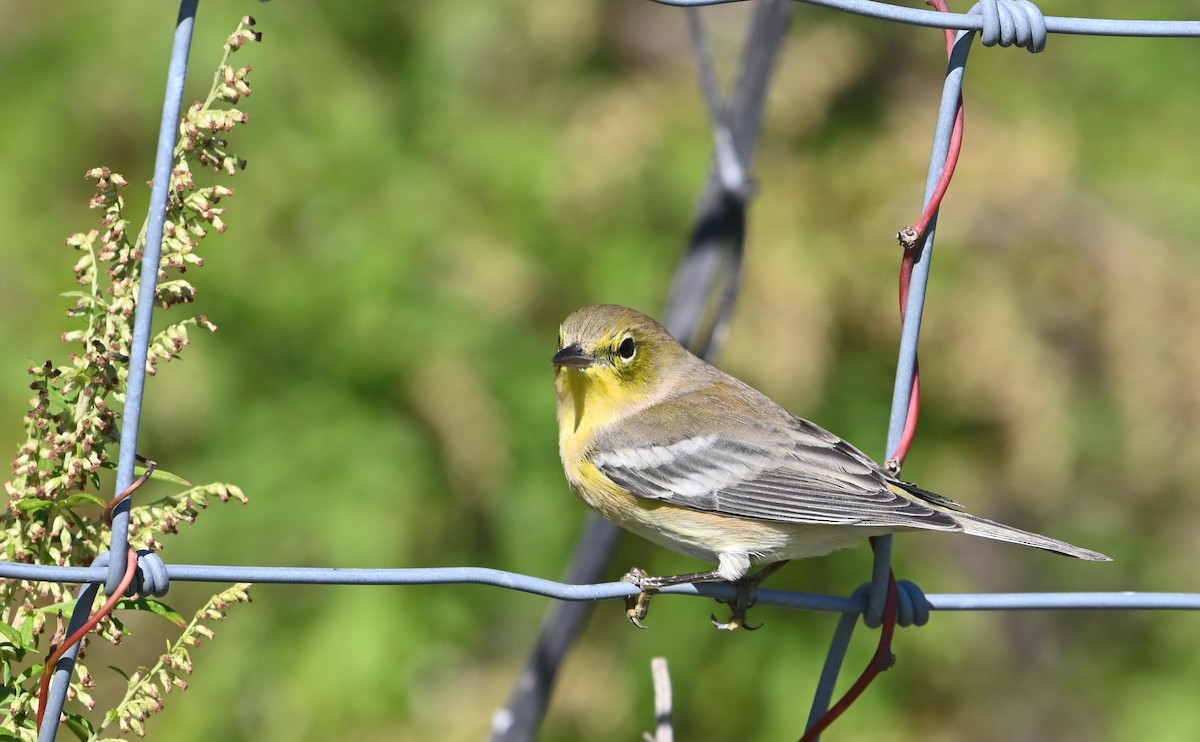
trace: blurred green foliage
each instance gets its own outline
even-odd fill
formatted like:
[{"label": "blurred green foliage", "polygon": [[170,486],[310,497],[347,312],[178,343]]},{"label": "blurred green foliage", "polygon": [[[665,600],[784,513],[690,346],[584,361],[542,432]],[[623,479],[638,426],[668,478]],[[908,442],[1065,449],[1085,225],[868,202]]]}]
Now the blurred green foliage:
[{"label": "blurred green foliage", "polygon": [[[206,265],[193,275],[197,308],[222,328],[151,380],[141,451],[188,479],[238,482],[252,503],[216,508],[166,546],[169,562],[396,567],[473,564],[559,577],[586,511],[565,488],[556,454],[550,362],[558,321],[577,306],[605,300],[660,311],[708,163],[711,142],[679,10],[640,1],[249,4],[212,0],[201,5],[186,103],[202,94],[224,37],[242,13],[253,12],[266,39],[246,55],[257,81],[236,149],[250,160]],[[925,414],[905,475],[993,517],[1113,554],[1114,565],[1091,565],[964,537],[904,536],[897,541],[897,570],[929,591],[1200,590],[1200,499],[1192,473],[1200,452],[1200,149],[1194,146],[1200,94],[1189,73],[1200,64],[1196,41],[1052,37],[1045,53],[976,48],[967,73],[965,150],[943,212],[922,342]],[[723,367],[881,457],[898,333],[894,231],[917,217],[944,62],[941,32],[889,25],[802,6],[773,88],[759,160],[745,283]],[[265,586],[198,652],[191,688],[149,726],[153,740],[480,739],[509,691],[546,608],[544,599],[482,587],[359,588]],[[136,183],[149,177],[175,7],[144,2],[118,6],[72,1],[0,6],[0,256],[0,438],[15,450],[28,393],[24,367],[58,353],[74,256],[62,239],[90,224],[84,170],[105,163]],[[898,662],[830,733],[832,739],[1197,739],[1195,615],[1176,613],[936,614],[929,627],[899,633]],[[672,662],[680,739],[790,739],[800,734],[834,618],[758,607],[763,631],[722,636],[709,627],[707,603],[661,598],[644,633],[629,629],[619,603],[600,604],[557,689],[545,740],[632,739],[653,725],[649,658],[662,654]],[[788,567],[771,586],[847,593],[867,576],[866,549]],[[1191,4],[1062,1],[1055,14],[1185,17]],[[611,570],[687,571],[699,565],[629,538]],[[723,70],[732,69],[748,6],[707,10]],[[92,647],[91,666],[104,667],[104,651],[156,657],[165,629],[148,620],[119,648]],[[204,587],[174,585],[169,601],[184,614],[202,604]],[[874,638],[861,632],[846,674],[865,663]],[[131,214],[149,197],[129,189]]]}]

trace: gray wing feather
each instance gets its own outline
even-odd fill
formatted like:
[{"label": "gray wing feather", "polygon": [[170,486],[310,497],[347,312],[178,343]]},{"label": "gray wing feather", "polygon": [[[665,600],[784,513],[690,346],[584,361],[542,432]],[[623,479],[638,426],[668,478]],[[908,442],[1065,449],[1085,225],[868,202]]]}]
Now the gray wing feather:
[{"label": "gray wing feather", "polygon": [[649,441],[663,437],[660,429],[651,439],[632,434],[628,425],[623,434],[608,434],[598,438],[591,454],[592,462],[613,482],[641,497],[696,510],[785,523],[927,528],[954,531],[959,527],[953,517],[888,487],[891,480],[873,461],[849,444],[802,419],[794,418],[786,428],[749,431],[755,439],[727,434],[691,436],[661,443]]}]

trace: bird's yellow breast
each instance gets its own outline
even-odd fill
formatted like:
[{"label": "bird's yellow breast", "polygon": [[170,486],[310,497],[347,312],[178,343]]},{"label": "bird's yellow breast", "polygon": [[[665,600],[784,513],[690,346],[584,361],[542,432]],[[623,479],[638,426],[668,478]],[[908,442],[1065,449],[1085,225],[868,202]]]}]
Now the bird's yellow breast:
[{"label": "bird's yellow breast", "polygon": [[644,396],[605,376],[560,368],[556,380],[560,455],[568,481],[573,491],[591,507],[602,515],[627,528],[645,521],[647,510],[668,507],[637,497],[615,484],[591,462],[589,447],[599,432],[644,405]]},{"label": "bird's yellow breast", "polygon": [[609,374],[592,371],[569,369],[560,369],[556,374],[557,411],[561,442],[565,434],[584,441],[590,440],[598,430],[640,408],[645,401],[645,394]]},{"label": "bird's yellow breast", "polygon": [[568,478],[572,478],[573,462],[581,462],[586,457],[589,445],[602,430],[643,408],[648,402],[647,396],[641,390],[622,383],[610,375],[560,368],[556,375],[557,411],[560,453]]},{"label": "bird's yellow breast", "polygon": [[622,407],[613,400],[612,390],[604,389],[603,382],[587,378],[584,373],[560,370],[557,381],[558,400],[559,450],[565,472],[572,489],[590,506],[605,516],[619,523],[625,523],[636,517],[634,498],[611,481],[589,460],[589,445],[601,429],[619,417]]}]

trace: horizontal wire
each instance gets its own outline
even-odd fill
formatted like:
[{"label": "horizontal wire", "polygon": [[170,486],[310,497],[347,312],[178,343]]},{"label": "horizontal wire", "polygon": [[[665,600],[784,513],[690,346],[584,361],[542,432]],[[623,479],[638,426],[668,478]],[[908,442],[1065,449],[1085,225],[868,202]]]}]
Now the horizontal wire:
[{"label": "horizontal wire", "polygon": [[[1200,21],[1133,20],[1044,16],[1046,30],[1053,33],[1100,36],[1155,37],[1200,37]],[[873,0],[796,0],[796,1],[879,19],[932,28],[982,31],[984,22],[982,16],[956,13],[941,13],[937,11],[898,6]],[[746,0],[653,0],[660,4],[687,7],[727,4]]]},{"label": "horizontal wire", "polygon": [[[484,584],[569,601],[596,601],[636,596],[640,590],[628,582],[620,582],[574,585],[497,569],[476,567],[455,567],[380,569],[167,564],[166,570],[171,580],[199,582],[250,582],[263,584],[406,585]],[[1090,592],[1049,592],[1033,593],[927,594],[931,609],[951,611],[986,610],[1122,609],[1127,610],[1200,610],[1200,593]],[[753,593],[759,604],[840,613],[861,613],[866,601],[850,597],[761,589]],[[103,582],[108,570],[103,567],[62,567],[0,562],[0,578],[78,583]],[[665,587],[659,592],[728,600],[737,597],[737,588],[724,582]]]},{"label": "horizontal wire", "polygon": [[1061,593],[1048,592],[1038,593],[930,594],[926,596],[932,609],[952,611],[1001,610],[1200,610],[1200,594],[1189,593],[1135,592],[1069,592]]}]

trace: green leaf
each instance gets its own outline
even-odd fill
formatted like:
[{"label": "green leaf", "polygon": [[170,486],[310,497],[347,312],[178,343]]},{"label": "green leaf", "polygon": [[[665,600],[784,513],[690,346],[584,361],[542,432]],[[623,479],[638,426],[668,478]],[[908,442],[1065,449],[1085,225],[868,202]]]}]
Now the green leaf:
[{"label": "green leaf", "polygon": [[94,494],[81,492],[69,496],[58,501],[58,504],[62,507],[74,507],[84,504],[105,505],[106,501]]},{"label": "green leaf", "polygon": [[16,504],[16,508],[21,511],[26,512],[30,512],[50,508],[54,503],[54,501],[35,498],[20,499]]},{"label": "green leaf", "polygon": [[78,738],[84,742],[92,738],[95,732],[94,728],[90,721],[85,717],[79,714],[70,712],[65,712],[65,724]]},{"label": "green leaf", "polygon": [[[161,468],[157,468],[150,476],[150,480],[163,481],[189,487],[194,486],[191,482],[178,475]],[[135,469],[139,476],[145,471],[145,467],[138,465]]]},{"label": "green leaf", "polygon": [[17,649],[25,649],[30,647],[25,642],[25,640],[20,631],[4,622],[0,622],[0,635],[11,642]]},{"label": "green leaf", "polygon": [[21,635],[24,646],[33,647],[35,646],[33,637],[34,625],[34,621],[26,621],[21,628]]},{"label": "green leaf", "polygon": [[125,672],[122,668],[115,666],[109,664],[108,668],[123,677],[128,684],[130,679],[130,675]]},{"label": "green leaf", "polygon": [[[151,480],[168,482],[189,487],[195,486],[191,482],[178,475],[159,467],[150,476]],[[117,463],[110,461],[105,461],[100,467],[102,468],[117,470]],[[141,476],[146,470],[145,465],[137,464],[135,467],[135,476]]]},{"label": "green leaf", "polygon": [[154,598],[141,597],[136,600],[124,599],[118,602],[116,609],[149,611],[155,614],[166,618],[176,625],[182,628],[188,626],[188,621],[184,619],[182,615],[164,603]]}]

